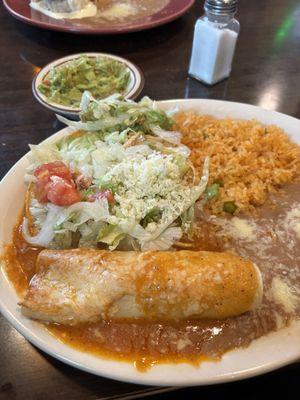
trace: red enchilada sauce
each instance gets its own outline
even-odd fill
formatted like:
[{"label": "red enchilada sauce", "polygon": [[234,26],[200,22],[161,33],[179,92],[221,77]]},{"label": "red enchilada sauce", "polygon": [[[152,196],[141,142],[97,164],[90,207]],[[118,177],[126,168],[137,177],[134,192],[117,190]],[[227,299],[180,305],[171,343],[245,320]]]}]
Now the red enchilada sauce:
[{"label": "red enchilada sauce", "polygon": [[[188,242],[189,248],[195,250],[232,251],[255,262],[262,272],[264,283],[264,296],[262,305],[256,312],[246,313],[237,317],[220,320],[192,320],[175,323],[140,321],[104,321],[73,326],[67,326],[52,324],[46,326],[47,330],[61,341],[79,350],[114,359],[133,362],[139,370],[144,370],[158,362],[180,362],[184,361],[196,364],[204,360],[217,360],[225,352],[233,348],[247,346],[251,341],[277,329],[284,327],[292,320],[300,317],[300,202],[300,184],[287,185],[281,193],[271,196],[270,201],[260,209],[257,216],[218,218],[199,215],[193,241]],[[4,257],[7,265],[7,274],[20,296],[24,294],[31,278],[35,272],[35,262],[40,249],[32,247],[25,242],[21,233],[21,226],[19,223],[13,234],[13,242],[8,246]]]}]

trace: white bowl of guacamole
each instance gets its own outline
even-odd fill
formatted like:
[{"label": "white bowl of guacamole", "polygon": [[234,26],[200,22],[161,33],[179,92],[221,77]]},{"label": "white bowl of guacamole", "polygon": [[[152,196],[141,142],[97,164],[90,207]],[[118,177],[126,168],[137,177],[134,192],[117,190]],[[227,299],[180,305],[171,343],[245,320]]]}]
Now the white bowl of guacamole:
[{"label": "white bowl of guacamole", "polygon": [[107,97],[115,93],[119,93],[128,99],[135,99],[142,91],[144,84],[144,78],[142,72],[136,65],[125,59],[114,55],[103,53],[82,53],[68,56],[55,60],[40,70],[33,80],[32,88],[34,96],[42,105],[58,114],[65,115],[69,117],[78,118],[81,109],[80,102],[84,91],[89,91],[95,99],[99,100]]}]

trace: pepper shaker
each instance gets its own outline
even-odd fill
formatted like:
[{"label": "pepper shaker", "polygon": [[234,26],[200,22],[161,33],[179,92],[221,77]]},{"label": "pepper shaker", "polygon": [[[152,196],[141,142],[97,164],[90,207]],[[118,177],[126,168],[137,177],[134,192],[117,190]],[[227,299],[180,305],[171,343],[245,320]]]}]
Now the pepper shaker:
[{"label": "pepper shaker", "polygon": [[190,76],[207,84],[212,85],[224,79],[229,77],[237,39],[239,34],[240,24],[234,17],[237,10],[237,0],[206,0],[204,6],[205,13],[202,17],[198,19],[195,26],[192,52],[189,69]]}]

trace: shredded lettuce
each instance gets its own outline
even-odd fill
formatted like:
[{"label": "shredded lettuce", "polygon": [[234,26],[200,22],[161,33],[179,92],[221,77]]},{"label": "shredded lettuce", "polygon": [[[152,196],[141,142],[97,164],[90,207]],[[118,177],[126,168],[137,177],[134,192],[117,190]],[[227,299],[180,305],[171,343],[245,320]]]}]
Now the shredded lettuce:
[{"label": "shredded lettuce", "polygon": [[27,169],[28,174],[26,181],[28,182],[33,179],[28,176],[34,171],[35,168],[42,164],[60,160],[62,159],[62,157],[59,152],[56,144],[46,143],[44,143],[40,145],[29,145],[30,149],[29,158],[30,165]]},{"label": "shredded lettuce", "polygon": [[141,250],[143,251],[158,250],[162,251],[164,250],[168,250],[175,243],[173,242],[179,241],[182,236],[183,233],[181,228],[179,227],[169,227],[155,239],[149,241],[149,240],[142,242],[141,246]]},{"label": "shredded lettuce", "polygon": [[126,235],[119,226],[116,226],[108,224],[100,230],[98,234],[97,240],[102,243],[108,244],[110,249],[110,250],[114,250],[117,247],[119,243]]},{"label": "shredded lettuce", "polygon": [[160,237],[160,236],[170,225],[174,223],[174,221],[184,213],[198,200],[201,195],[205,190],[209,177],[209,159],[208,156],[205,160],[203,170],[203,174],[200,181],[198,185],[192,189],[189,201],[184,204],[182,209],[179,207],[173,214],[172,213],[166,222],[159,225],[155,231],[146,239],[146,242],[150,242],[155,240]]},{"label": "shredded lettuce", "polygon": [[81,104],[82,108],[80,115],[80,121],[73,121],[61,116],[56,116],[59,120],[67,125],[76,129],[88,131],[105,131],[106,135],[117,131],[119,132],[128,129],[135,131],[140,131],[144,133],[152,133],[153,126],[160,128],[164,130],[168,130],[172,128],[173,122],[166,113],[156,107],[156,104],[148,98],[144,98],[138,103],[129,100],[125,100],[121,95],[112,95],[103,100],[96,100],[89,94],[85,93]]},{"label": "shredded lettuce", "polygon": [[[101,199],[92,203],[88,202],[82,202],[76,203],[68,207],[61,207],[48,203],[44,210],[46,214],[46,217],[42,216],[41,228],[39,232],[36,236],[31,236],[29,232],[29,222],[25,217],[22,224],[23,230],[23,235],[26,241],[32,245],[44,247],[49,247],[52,241],[59,238],[60,242],[65,240],[69,243],[63,246],[63,248],[71,247],[70,238],[70,232],[76,233],[80,228],[82,233],[84,228],[83,225],[90,221],[96,222],[106,222],[110,216],[107,200],[105,199]],[[94,233],[94,229],[84,232],[88,235]],[[97,239],[99,227],[97,226],[97,232],[95,235],[95,239]],[[64,237],[67,233],[67,239]]]},{"label": "shredded lettuce", "polygon": [[[190,163],[188,159],[190,150],[180,142],[181,136],[179,132],[172,131],[173,122],[167,113],[159,109],[156,103],[146,97],[137,103],[124,99],[119,95],[113,95],[103,100],[96,100],[86,91],[81,100],[82,111],[80,121],[71,121],[59,116],[60,120],[80,131],[64,138],[53,144],[43,144],[31,147],[31,162],[26,178],[30,183],[36,180],[33,174],[35,168],[43,163],[60,160],[66,164],[74,176],[87,178],[88,185],[80,189],[82,201],[67,207],[59,207],[50,203],[42,204],[33,198],[30,210],[34,226],[38,233],[34,236],[30,235],[29,222],[24,218],[23,234],[28,243],[49,248],[94,247],[103,246],[112,250],[121,246],[129,246],[137,250],[167,250],[182,237],[183,233],[188,233],[193,223],[193,212],[195,203],[203,194],[208,183],[209,161],[208,157],[204,162],[203,175],[199,183],[193,184],[189,175]],[[89,196],[107,190],[113,195],[113,202],[109,203],[105,198],[92,202],[88,202]]]},{"label": "shredded lettuce", "polygon": [[180,144],[181,136],[182,135],[178,132],[174,131],[170,131],[164,130],[158,126],[152,126],[151,129],[153,133],[162,139],[168,142],[175,144]]},{"label": "shredded lettuce", "polygon": [[195,206],[193,205],[183,213],[180,218],[181,218],[182,224],[182,228],[184,232],[190,234],[194,226],[195,218]]},{"label": "shredded lettuce", "polygon": [[60,213],[60,208],[54,205],[50,204],[48,206],[47,215],[45,220],[39,233],[35,236],[31,236],[29,232],[29,224],[27,218],[23,218],[22,231],[23,235],[26,241],[30,244],[35,246],[48,247],[50,243],[53,239],[55,235],[54,228],[55,225]]}]

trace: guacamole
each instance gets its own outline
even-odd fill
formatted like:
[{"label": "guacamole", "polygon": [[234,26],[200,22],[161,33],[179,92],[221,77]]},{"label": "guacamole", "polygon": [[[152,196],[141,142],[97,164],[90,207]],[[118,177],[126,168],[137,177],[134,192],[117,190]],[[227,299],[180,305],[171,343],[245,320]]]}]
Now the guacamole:
[{"label": "guacamole", "polygon": [[106,57],[99,56],[94,58],[86,56],[81,56],[64,65],[52,68],[38,88],[40,92],[46,96],[48,100],[65,106],[69,106],[77,108],[80,106],[80,102],[82,95],[85,90],[89,91],[95,99],[103,99],[114,93],[124,94],[128,85],[130,77],[130,72],[127,66],[117,60]]}]

